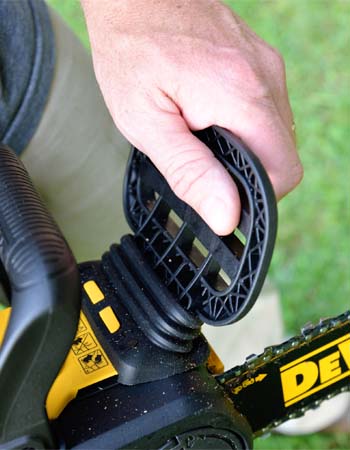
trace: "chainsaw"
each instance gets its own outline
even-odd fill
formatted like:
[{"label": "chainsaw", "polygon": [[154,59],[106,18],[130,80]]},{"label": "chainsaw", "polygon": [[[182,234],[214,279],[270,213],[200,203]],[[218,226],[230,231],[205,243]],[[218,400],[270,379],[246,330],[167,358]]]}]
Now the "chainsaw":
[{"label": "chainsaw", "polygon": [[132,232],[110,247],[99,260],[77,264],[63,236],[37,194],[23,165],[8,147],[0,145],[0,254],[3,285],[11,304],[0,312],[0,449],[150,449],[169,450],[192,449],[252,449],[254,438],[266,433],[286,420],[301,416],[304,412],[350,387],[350,312],[304,327],[300,334],[279,345],[268,347],[261,355],[250,355],[243,364],[224,372],[222,363],[201,332],[204,323],[216,326],[232,324],[242,318],[253,306],[262,287],[273,251],[277,225],[277,211],[273,189],[259,160],[238,138],[216,126],[194,133],[212,152],[232,177],[238,188],[242,208],[239,226],[228,236],[218,237],[188,205],[178,199],[150,160],[135,148],[131,152],[124,183],[124,211]]}]

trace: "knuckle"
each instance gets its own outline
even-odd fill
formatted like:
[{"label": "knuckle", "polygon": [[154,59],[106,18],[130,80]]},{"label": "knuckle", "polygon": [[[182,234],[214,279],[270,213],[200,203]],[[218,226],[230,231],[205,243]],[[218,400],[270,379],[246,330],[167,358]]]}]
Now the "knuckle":
[{"label": "knuckle", "polygon": [[275,48],[271,48],[271,59],[274,66],[277,70],[277,73],[281,75],[283,79],[285,77],[286,69],[285,61],[281,53]]},{"label": "knuckle", "polygon": [[240,92],[244,94],[245,99],[250,103],[268,103],[272,98],[272,94],[269,85],[266,80],[263,69],[258,63],[250,61],[246,56],[246,55],[239,52],[233,52],[232,58],[228,59],[226,63],[225,78],[227,89],[231,88],[237,91],[237,86],[240,86]]},{"label": "knuckle", "polygon": [[292,173],[293,185],[293,187],[295,187],[300,184],[303,178],[304,174],[304,170],[302,165],[299,161],[294,167],[294,169]]},{"label": "knuckle", "polygon": [[247,60],[245,56],[241,55],[238,61],[239,73],[244,91],[244,92],[249,102],[249,100],[253,103],[260,103],[267,104],[271,103],[272,97],[271,90],[264,73],[263,67],[255,61],[251,61]]},{"label": "knuckle", "polygon": [[296,164],[292,166],[288,172],[288,176],[287,181],[286,179],[281,187],[281,191],[279,196],[277,197],[283,197],[297,187],[301,182],[303,178],[304,173],[303,168],[300,162],[297,162]]},{"label": "knuckle", "polygon": [[278,49],[274,47],[270,47],[271,55],[272,59],[276,62],[277,62],[282,66],[284,66],[284,59],[281,53]]},{"label": "knuckle", "polygon": [[255,78],[251,77],[250,86],[250,94],[249,98],[251,103],[259,106],[271,108],[274,104],[273,97],[270,87],[266,81],[261,77],[255,75]]},{"label": "knuckle", "polygon": [[261,80],[257,80],[253,87],[254,91],[253,92],[253,97],[257,103],[261,104],[266,106],[271,104],[273,101],[271,90],[267,83]]}]

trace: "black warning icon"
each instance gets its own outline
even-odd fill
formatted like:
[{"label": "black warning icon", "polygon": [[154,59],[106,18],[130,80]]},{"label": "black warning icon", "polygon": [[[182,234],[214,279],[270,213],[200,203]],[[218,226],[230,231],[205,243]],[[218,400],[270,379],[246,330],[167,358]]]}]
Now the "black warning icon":
[{"label": "black warning icon", "polygon": [[86,355],[78,359],[83,369],[86,374],[89,374],[102,368],[108,365],[106,359],[102,353],[98,348],[97,350],[90,352]]},{"label": "black warning icon", "polygon": [[76,337],[72,345],[72,351],[73,351],[75,355],[80,355],[91,349],[95,348],[97,345],[90,333],[87,332]]}]

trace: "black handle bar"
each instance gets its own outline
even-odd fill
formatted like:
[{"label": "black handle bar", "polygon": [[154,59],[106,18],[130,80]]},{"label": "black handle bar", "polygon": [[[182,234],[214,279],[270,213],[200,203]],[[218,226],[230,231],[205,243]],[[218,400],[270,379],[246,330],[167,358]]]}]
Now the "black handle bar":
[{"label": "black handle bar", "polygon": [[75,334],[80,310],[80,299],[79,276],[74,258],[60,231],[36,192],[22,163],[8,147],[0,144],[0,258],[10,282],[12,311],[0,353],[0,449],[7,441],[6,448],[53,446],[44,407],[47,394],[65,358]]}]

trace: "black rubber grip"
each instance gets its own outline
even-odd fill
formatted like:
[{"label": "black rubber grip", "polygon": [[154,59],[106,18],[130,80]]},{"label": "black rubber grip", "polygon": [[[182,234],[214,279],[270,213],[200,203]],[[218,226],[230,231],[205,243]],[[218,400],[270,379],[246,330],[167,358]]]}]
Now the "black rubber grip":
[{"label": "black rubber grip", "polygon": [[25,169],[21,163],[9,149],[1,148],[0,153],[0,240],[0,255],[12,285],[15,289],[20,290],[36,283],[42,278],[43,270],[49,275],[66,270],[67,264],[67,246],[60,232],[36,193]]},{"label": "black rubber grip", "polygon": [[0,257],[10,282],[12,310],[10,320],[0,352],[0,444],[23,435],[40,437],[46,446],[52,445],[44,407],[47,394],[65,358],[75,334],[80,310],[80,299],[79,278],[75,260],[60,231],[39,197],[22,163],[8,147],[0,145]]}]

